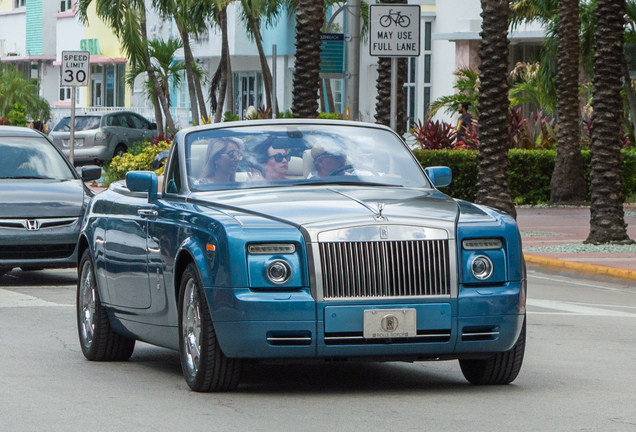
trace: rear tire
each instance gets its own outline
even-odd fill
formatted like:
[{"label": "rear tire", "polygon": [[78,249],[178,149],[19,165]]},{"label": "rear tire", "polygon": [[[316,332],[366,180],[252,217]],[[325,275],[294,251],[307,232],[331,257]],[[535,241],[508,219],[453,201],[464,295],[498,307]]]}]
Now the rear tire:
[{"label": "rear tire", "polygon": [[460,365],[463,375],[471,384],[478,385],[502,385],[509,384],[515,380],[519,373],[522,365],[525,350],[526,334],[526,320],[524,319],[521,332],[517,341],[511,350],[498,354],[486,359],[473,359],[459,360]]},{"label": "rear tire", "polygon": [[203,284],[196,267],[194,263],[190,263],[186,268],[181,279],[179,303],[179,340],[181,364],[185,380],[191,389],[198,392],[219,392],[235,390],[239,382],[241,366],[241,360],[226,357],[219,346],[203,288]]},{"label": "rear tire", "polygon": [[123,361],[129,359],[134,351],[135,341],[116,333],[111,327],[107,313],[101,304],[94,273],[94,267],[88,248],[82,256],[78,270],[78,283],[76,305],[78,330],[80,343],[83,354],[90,361]]},{"label": "rear tire", "polygon": [[113,157],[120,156],[118,157],[122,157],[128,150],[127,146],[123,144],[119,144],[115,149]]}]

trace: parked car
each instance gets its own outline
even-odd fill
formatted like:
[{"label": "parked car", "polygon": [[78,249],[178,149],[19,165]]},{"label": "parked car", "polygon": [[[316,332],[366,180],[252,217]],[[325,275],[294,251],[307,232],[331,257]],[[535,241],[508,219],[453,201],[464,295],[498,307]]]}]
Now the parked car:
[{"label": "parked car", "polygon": [[[452,173],[445,167],[430,167],[424,170],[397,134],[384,126],[340,121],[303,120],[272,120],[228,123],[187,129],[177,133],[161,183],[151,171],[128,172],[125,183],[115,183],[93,200],[79,242],[77,312],[80,346],[88,360],[126,360],[132,355],[136,339],[179,351],[185,380],[194,391],[226,391],[238,386],[242,360],[275,361],[414,361],[459,359],[463,375],[473,384],[508,384],[519,374],[525,350],[526,276],[518,229],[513,217],[496,210],[447,197],[435,188],[449,185]],[[271,173],[285,178],[268,179]]]},{"label": "parked car", "polygon": [[90,200],[94,194],[82,183],[101,177],[101,168],[94,166],[84,166],[80,176],[63,155],[43,133],[28,128],[0,126],[0,277],[14,268],[31,269],[76,267],[77,263],[76,248],[83,216]]},{"label": "parked car", "polygon": [[[75,138],[74,159],[76,163],[89,162],[101,163],[109,160],[113,157],[122,155],[134,144],[144,140],[151,141],[158,133],[156,124],[149,121],[137,113],[124,111],[80,115],[75,117]],[[70,117],[63,117],[49,135],[57,147],[68,157],[70,152]]]}]

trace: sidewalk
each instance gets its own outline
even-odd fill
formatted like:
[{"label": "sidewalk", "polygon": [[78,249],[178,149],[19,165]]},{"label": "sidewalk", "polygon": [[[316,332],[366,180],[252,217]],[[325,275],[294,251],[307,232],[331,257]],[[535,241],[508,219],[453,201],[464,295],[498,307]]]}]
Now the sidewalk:
[{"label": "sidewalk", "polygon": [[[581,244],[589,234],[590,227],[589,223],[590,215],[589,208],[559,208],[519,207],[517,220],[522,236],[524,254],[529,267],[537,266],[551,270],[562,271],[617,278],[636,281],[636,245],[606,245],[598,246]],[[625,221],[628,225],[627,230],[629,237],[636,240],[636,204],[625,204]]]}]

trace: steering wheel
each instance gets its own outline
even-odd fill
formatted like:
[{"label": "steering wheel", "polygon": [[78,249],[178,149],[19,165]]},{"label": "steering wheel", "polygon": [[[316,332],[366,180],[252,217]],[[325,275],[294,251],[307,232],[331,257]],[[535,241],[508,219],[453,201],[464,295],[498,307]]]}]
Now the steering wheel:
[{"label": "steering wheel", "polygon": [[352,169],[353,169],[353,165],[349,164],[348,164],[333,171],[329,176],[335,176],[347,170]]}]

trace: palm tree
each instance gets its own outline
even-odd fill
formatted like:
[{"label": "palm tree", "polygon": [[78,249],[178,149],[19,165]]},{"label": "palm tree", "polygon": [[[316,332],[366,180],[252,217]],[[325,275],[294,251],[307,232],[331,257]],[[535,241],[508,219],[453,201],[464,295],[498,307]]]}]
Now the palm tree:
[{"label": "palm tree", "polygon": [[39,120],[46,122],[50,117],[50,106],[47,100],[37,95],[37,86],[30,81],[25,79],[23,73],[19,71],[11,65],[4,70],[0,70],[0,116],[6,117],[14,107],[17,102],[23,105],[34,120]]},{"label": "palm tree", "polygon": [[[376,104],[376,116],[375,114],[376,123],[388,126],[390,126],[391,84],[391,58],[383,57],[378,57],[378,78],[376,84],[377,91]],[[406,59],[398,58],[397,85],[398,92],[397,95],[397,110],[396,131],[401,137],[405,132],[405,119],[406,109],[404,101],[403,87],[406,76]],[[381,4],[407,4],[408,0],[384,0]]]},{"label": "palm tree", "polygon": [[292,110],[295,118],[316,118],[318,114],[318,92],[320,85],[320,63],[321,29],[324,23],[324,0],[298,0],[296,10],[296,45],[295,68],[293,84],[293,105]]},{"label": "palm tree", "polygon": [[590,233],[585,243],[607,243],[611,241],[629,241],[624,218],[621,170],[620,140],[623,106],[621,94],[622,62],[623,53],[625,0],[598,0],[596,35],[596,51],[594,57],[593,125],[592,134],[590,177],[591,207]]},{"label": "palm tree", "polygon": [[481,0],[483,24],[481,33],[480,54],[481,61],[480,72],[480,90],[478,99],[479,121],[480,125],[479,132],[480,149],[478,154],[479,170],[476,199],[477,203],[487,205],[507,212],[516,218],[516,211],[511,198],[508,180],[508,152],[510,141],[507,131],[509,126],[508,117],[509,104],[508,93],[508,62],[509,42],[507,38],[508,28],[508,21],[510,10],[508,0]]},{"label": "palm tree", "polygon": [[[168,129],[172,134],[176,131],[166,98],[159,84],[148,54],[148,43],[146,23],[146,9],[144,0],[95,0],[96,11],[98,18],[105,22],[118,38],[127,57],[133,67],[141,62],[145,67],[159,103],[154,102],[156,120],[158,128],[163,126],[161,108],[165,116]],[[76,9],[79,20],[84,24],[88,24],[88,8],[94,0],[77,0]]]},{"label": "palm tree", "polygon": [[279,0],[241,0],[241,16],[246,25],[248,31],[248,35],[256,43],[260,61],[265,88],[266,107],[271,109],[273,107],[272,100],[275,95],[272,95],[272,75],[263,49],[260,26],[261,26],[261,17],[265,18],[268,24],[273,24],[280,14],[280,10],[283,5],[283,1]]},{"label": "palm tree", "polygon": [[197,69],[190,45],[190,34],[197,35],[201,33],[207,29],[207,20],[212,14],[214,4],[214,0],[153,0],[153,5],[163,19],[173,19],[176,25],[183,42],[184,55],[188,88],[192,113],[193,123],[196,126],[199,122],[199,113],[203,119],[207,121],[207,112],[199,78],[197,77],[200,73]]},{"label": "palm tree", "polygon": [[[228,30],[227,23],[227,7],[230,0],[221,0],[215,3],[212,18],[212,22],[219,26],[221,30],[222,37],[221,58],[217,70],[211,79],[210,90],[211,107],[215,114],[215,124],[221,121],[225,104],[233,111],[234,104],[233,99],[233,80],[231,64],[231,58],[229,52]],[[216,95],[218,90],[218,100]]]},{"label": "palm tree", "polygon": [[555,162],[555,167],[550,184],[550,204],[579,203],[585,201],[586,191],[583,164],[580,143],[580,128],[581,122],[579,109],[573,109],[579,105],[579,79],[578,74],[572,71],[578,71],[580,54],[579,35],[580,28],[579,13],[579,0],[558,0],[558,53],[557,62],[558,74],[557,95],[559,114],[559,127],[557,133],[557,154]]},{"label": "palm tree", "polygon": [[[171,85],[177,87],[181,86],[181,80],[182,74],[185,70],[185,63],[182,61],[174,61],[176,51],[183,47],[182,41],[171,37],[166,41],[160,39],[156,39],[149,41],[149,54],[157,77],[170,107],[170,89]],[[136,78],[143,73],[146,73],[145,68],[142,64],[138,64],[128,71],[126,79],[127,84],[132,87]],[[148,98],[152,100],[154,96],[154,87],[148,79],[145,83],[145,92]]]}]

